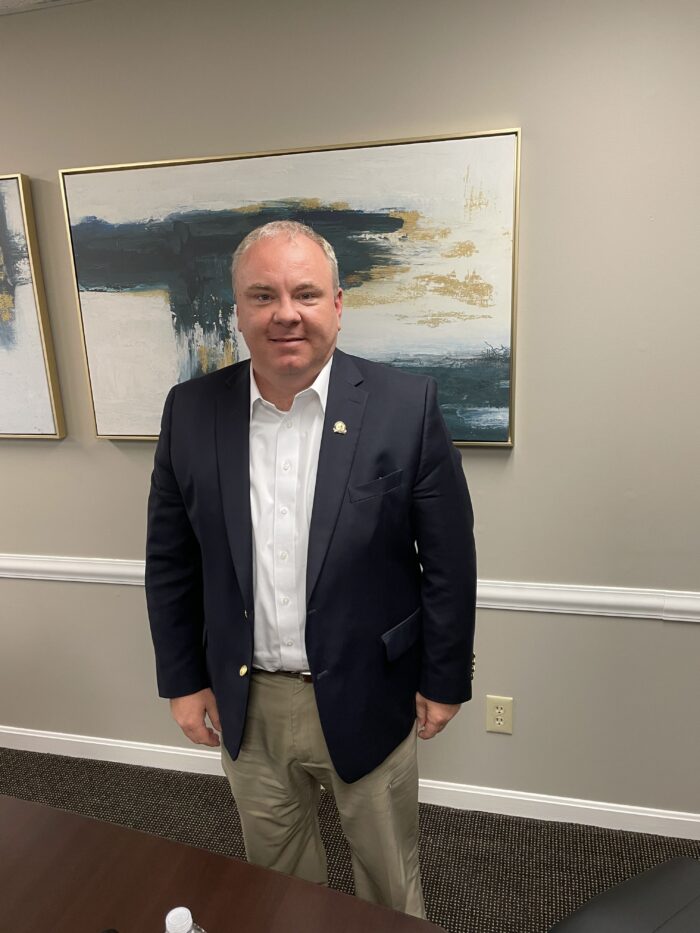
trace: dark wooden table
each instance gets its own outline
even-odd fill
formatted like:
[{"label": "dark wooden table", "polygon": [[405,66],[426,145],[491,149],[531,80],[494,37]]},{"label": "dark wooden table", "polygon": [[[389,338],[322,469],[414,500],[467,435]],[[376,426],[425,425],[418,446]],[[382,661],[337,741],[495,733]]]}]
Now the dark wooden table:
[{"label": "dark wooden table", "polygon": [[5,933],[99,933],[110,928],[122,933],[163,933],[166,912],[176,906],[189,906],[195,920],[209,933],[421,933],[441,930],[435,925],[363,901],[338,892],[207,851],[95,819],[0,795],[0,913]]}]

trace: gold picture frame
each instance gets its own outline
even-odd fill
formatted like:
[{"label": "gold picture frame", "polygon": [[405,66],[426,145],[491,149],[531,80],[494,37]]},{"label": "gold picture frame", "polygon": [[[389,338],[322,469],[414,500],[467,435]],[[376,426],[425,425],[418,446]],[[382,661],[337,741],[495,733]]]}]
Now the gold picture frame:
[{"label": "gold picture frame", "polygon": [[344,350],[436,376],[445,417],[457,446],[512,447],[514,431],[515,336],[521,130],[505,130],[163,161],[65,169],[60,172],[67,230],[73,254],[74,281],[97,436],[112,439],[152,439],[157,437],[163,399],[170,385],[245,357],[247,351],[235,325],[228,269],[231,251],[248,231],[266,220],[289,218],[308,223],[331,241],[337,251],[345,295],[344,325],[338,345]]}]

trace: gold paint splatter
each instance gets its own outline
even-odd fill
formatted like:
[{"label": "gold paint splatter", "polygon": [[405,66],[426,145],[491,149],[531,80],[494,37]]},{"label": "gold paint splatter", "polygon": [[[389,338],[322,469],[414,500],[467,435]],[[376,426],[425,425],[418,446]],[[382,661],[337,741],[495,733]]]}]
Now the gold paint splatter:
[{"label": "gold paint splatter", "polygon": [[318,210],[323,206],[321,200],[318,198],[302,198],[300,199],[294,199],[294,202],[299,208],[307,210]]},{"label": "gold paint splatter", "polygon": [[481,188],[478,189],[472,186],[469,190],[465,203],[465,207],[470,215],[476,211],[483,209],[489,206],[489,201],[485,194]]},{"label": "gold paint splatter", "polygon": [[14,299],[10,289],[6,269],[3,251],[0,248],[0,323],[8,323],[14,318]]},{"label": "gold paint splatter", "polygon": [[468,213],[470,217],[475,212],[489,206],[489,201],[481,186],[477,187],[470,184],[470,179],[471,169],[467,165],[464,177],[464,187],[465,209]]},{"label": "gold paint splatter", "polygon": [[476,272],[471,272],[463,279],[459,279],[456,274],[453,272],[447,275],[441,274],[429,274],[416,277],[419,283],[425,283],[427,291],[454,298],[474,306],[486,308],[494,305],[493,297],[494,289],[492,285],[484,280]]},{"label": "gold paint splatter", "polygon": [[224,343],[222,358],[222,366],[227,366],[232,364],[235,362],[234,347],[233,341],[230,337]]},{"label": "gold paint splatter", "polygon": [[478,252],[478,249],[472,241],[463,241],[456,243],[448,252],[441,254],[446,258],[458,258],[471,257],[474,253]]},{"label": "gold paint splatter", "polygon": [[221,343],[213,343],[210,334],[210,339],[197,345],[196,350],[199,364],[203,373],[211,372],[235,362],[234,348],[232,339],[228,338]]},{"label": "gold paint splatter", "polygon": [[464,312],[456,311],[431,311],[425,316],[414,318],[410,315],[402,314],[398,314],[394,317],[398,320],[404,321],[409,324],[434,328],[458,321],[467,321],[487,319],[491,319],[492,315],[485,314],[475,315]]},{"label": "gold paint splatter", "polygon": [[200,366],[204,373],[209,372],[209,348],[204,344],[200,344],[197,348],[197,353]]},{"label": "gold paint splatter", "polygon": [[494,307],[494,287],[482,279],[478,273],[472,272],[461,280],[454,272],[447,274],[428,274],[417,276],[407,283],[400,284],[394,289],[381,289],[381,284],[388,284],[395,274],[411,272],[409,267],[376,267],[372,272],[371,280],[360,288],[348,290],[344,296],[345,307],[360,308],[375,305],[399,304],[423,298],[431,293],[454,299],[466,304],[482,308]]},{"label": "gold paint splatter", "polygon": [[[392,304],[404,299],[402,286],[399,293],[392,290],[382,290],[382,285],[389,285],[396,276],[410,272],[410,267],[394,265],[395,266],[374,266],[370,268],[368,278],[357,273],[353,273],[345,277],[344,282],[347,288],[343,296],[343,303],[346,308],[361,308],[376,305],[383,305]],[[354,285],[362,286],[354,289]]]},{"label": "gold paint splatter", "polygon": [[135,289],[130,292],[131,294],[150,299],[157,298],[161,299],[165,303],[169,303],[169,293],[168,289],[156,288],[150,289]]},{"label": "gold paint splatter", "polygon": [[240,206],[235,209],[235,212],[244,214],[251,213],[258,213],[263,209],[264,205],[261,203],[256,203],[252,204]]},{"label": "gold paint splatter", "polygon": [[406,273],[410,271],[410,266],[392,265],[390,266],[372,266],[370,270],[370,279],[373,281],[384,281],[392,279],[396,277],[396,275]]},{"label": "gold paint splatter", "polygon": [[232,327],[235,315],[230,307],[219,307],[218,323],[208,323],[206,329],[197,321],[187,328],[178,328],[173,317],[176,344],[181,359],[191,368],[203,373],[211,373],[236,361],[234,338],[230,336],[224,339],[219,330],[227,325]]},{"label": "gold paint splatter", "polygon": [[419,211],[390,211],[388,216],[402,221],[402,227],[398,234],[398,238],[406,238],[412,241],[434,241],[447,238],[451,232],[449,228],[441,227],[437,227],[433,228],[420,226],[423,219]]},{"label": "gold paint splatter", "polygon": [[270,209],[271,204],[277,204],[298,209],[312,211],[318,210],[323,208],[333,210],[345,210],[349,208],[347,202],[338,201],[329,204],[325,204],[318,198],[312,197],[310,198],[288,198],[271,202],[258,202],[238,207],[234,209],[234,213],[257,213]]},{"label": "gold paint splatter", "polygon": [[400,300],[405,301],[417,299],[424,297],[428,292],[428,288],[426,284],[414,278],[411,283],[400,286]]}]

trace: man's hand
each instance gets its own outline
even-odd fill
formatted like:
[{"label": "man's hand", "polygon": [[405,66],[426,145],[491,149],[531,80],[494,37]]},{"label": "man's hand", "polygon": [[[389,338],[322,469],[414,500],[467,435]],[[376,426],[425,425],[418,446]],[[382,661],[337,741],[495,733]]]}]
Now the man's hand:
[{"label": "man's hand", "polygon": [[447,724],[459,711],[461,704],[444,704],[429,700],[417,692],[416,697],[416,714],[418,722],[418,736],[422,739],[430,739],[444,729]]},{"label": "man's hand", "polygon": [[[170,699],[171,714],[184,733],[193,743],[216,747],[221,744],[217,732],[221,733],[221,726],[214,694],[210,688],[205,689],[190,695]],[[213,728],[207,726],[204,715],[208,715]]]}]

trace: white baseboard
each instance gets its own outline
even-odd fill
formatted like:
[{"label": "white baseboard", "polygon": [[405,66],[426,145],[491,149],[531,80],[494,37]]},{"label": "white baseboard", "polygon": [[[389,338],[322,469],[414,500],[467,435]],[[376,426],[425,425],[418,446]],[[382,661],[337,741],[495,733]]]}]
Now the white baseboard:
[{"label": "white baseboard", "polygon": [[700,814],[639,807],[621,804],[552,796],[505,789],[482,787],[427,780],[420,780],[420,801],[449,807],[559,822],[568,822],[628,831],[700,840]]},{"label": "white baseboard", "polygon": [[205,748],[168,746],[105,738],[58,733],[4,726],[0,726],[0,747],[135,765],[196,773],[223,775],[219,750]]},{"label": "white baseboard", "polygon": [[[700,840],[700,814],[655,809],[603,802],[551,796],[513,790],[465,785],[429,780],[420,780],[419,796],[421,802],[454,808],[551,821],[576,823],[614,829]],[[0,725],[0,746],[15,749],[213,775],[223,774],[218,750],[170,746],[49,732]]]},{"label": "white baseboard", "polygon": [[[513,611],[651,619],[700,623],[700,592],[543,583],[479,580],[477,591],[477,607],[484,609],[500,609]],[[132,560],[12,554],[0,554],[0,578],[144,586],[144,560]]]}]

